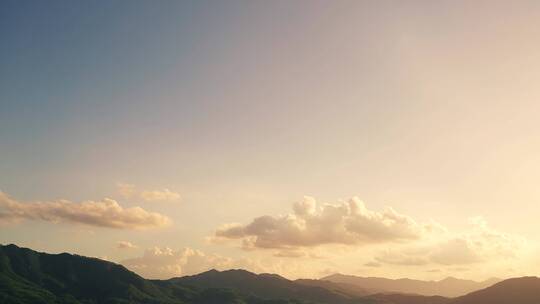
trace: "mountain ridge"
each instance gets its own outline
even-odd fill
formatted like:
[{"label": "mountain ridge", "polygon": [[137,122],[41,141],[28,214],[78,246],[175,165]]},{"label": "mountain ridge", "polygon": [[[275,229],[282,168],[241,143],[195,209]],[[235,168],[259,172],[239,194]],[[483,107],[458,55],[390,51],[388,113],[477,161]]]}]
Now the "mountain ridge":
[{"label": "mountain ridge", "polygon": [[502,280],[494,278],[479,282],[471,280],[458,279],[453,277],[449,277],[435,281],[426,281],[406,278],[396,279],[392,279],[377,277],[365,277],[350,275],[338,274],[335,274],[323,277],[319,280],[324,280],[339,283],[344,283],[371,290],[376,290],[380,292],[386,292],[412,294],[417,294],[427,296],[437,296],[454,297],[461,296],[473,291],[488,287]]},{"label": "mountain ridge", "polygon": [[243,296],[231,290],[212,288],[202,290],[172,283],[166,280],[147,280],[128,270],[124,266],[103,260],[65,253],[55,254],[42,253],[11,244],[4,246],[0,245],[0,303],[5,304],[123,304],[131,303],[138,304],[277,304],[303,303],[293,301],[283,300],[269,301],[252,296]]},{"label": "mountain ridge", "polygon": [[363,303],[368,302],[348,293],[338,292],[318,286],[310,284],[301,284],[295,281],[287,279],[278,275],[261,274],[257,274],[241,269],[235,269],[220,271],[214,269],[199,274],[169,279],[169,281],[179,283],[188,286],[195,286],[199,288],[225,288],[234,289],[246,294],[253,294],[268,299],[291,298],[298,298],[307,301],[324,301],[337,304],[341,303],[345,304],[350,303]]},{"label": "mountain ridge", "polygon": [[[515,304],[540,304],[540,278],[534,277],[513,278],[499,282],[494,285],[454,298],[439,296],[425,296],[413,294],[386,292],[371,294],[369,290],[350,285],[328,281],[303,279],[291,280],[278,275],[269,273],[257,274],[241,269],[234,269],[222,271],[210,270],[199,274],[164,280],[147,280],[121,265],[99,259],[65,253],[51,254],[11,245],[0,245],[0,303],[5,304],[193,304]],[[454,282],[459,279],[452,278],[440,280],[447,282]]]},{"label": "mountain ridge", "polygon": [[514,278],[508,279],[484,289],[472,292],[464,296],[459,297],[448,303],[452,304],[476,304],[480,303],[499,304],[515,303],[518,304],[536,304],[540,303],[540,278],[533,276],[525,276],[527,277]]}]

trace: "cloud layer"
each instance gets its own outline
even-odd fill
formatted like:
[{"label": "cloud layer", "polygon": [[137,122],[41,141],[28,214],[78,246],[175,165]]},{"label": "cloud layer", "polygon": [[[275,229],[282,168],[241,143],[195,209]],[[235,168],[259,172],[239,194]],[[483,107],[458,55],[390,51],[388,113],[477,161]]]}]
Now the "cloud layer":
[{"label": "cloud layer", "polygon": [[480,217],[471,218],[467,227],[459,231],[450,231],[434,221],[420,222],[389,207],[381,211],[369,210],[365,204],[355,197],[347,201],[333,204],[318,204],[313,198],[307,197],[302,201],[294,204],[291,213],[277,216],[266,215],[255,218],[246,224],[226,224],[217,229],[211,239],[217,243],[230,242],[240,245],[244,250],[270,249],[257,251],[257,254],[271,254],[276,260],[301,261],[318,269],[329,263],[346,267],[354,260],[363,260],[363,271],[368,270],[376,275],[380,275],[380,269],[395,269],[395,273],[400,275],[407,269],[421,269],[425,270],[443,268],[449,271],[471,265],[488,265],[505,269],[517,263],[530,249],[525,238],[498,231],[488,226],[485,220]]},{"label": "cloud layer", "polygon": [[232,259],[213,254],[206,254],[202,251],[186,248],[177,251],[167,247],[163,248],[155,247],[145,250],[144,254],[140,257],[125,260],[121,262],[124,266],[146,278],[159,279],[164,279],[186,275],[194,274],[209,270],[213,268],[218,269],[224,269],[232,267],[235,263]]},{"label": "cloud layer", "polygon": [[509,259],[517,257],[519,253],[526,245],[526,240],[520,237],[500,232],[489,227],[485,221],[481,217],[470,218],[470,229],[463,233],[446,233],[439,236],[438,238],[425,240],[417,244],[408,245],[404,248],[396,248],[384,251],[375,256],[376,261],[382,263],[396,265],[412,265],[414,266],[432,264],[447,265],[463,265],[486,262],[492,260]]},{"label": "cloud layer", "polygon": [[380,212],[367,209],[364,203],[355,197],[347,201],[334,204],[325,204],[319,207],[313,198],[305,197],[303,201],[294,204],[293,213],[281,216],[271,216],[267,215],[256,218],[250,223],[246,225],[236,224],[228,224],[221,227],[215,232],[215,239],[240,239],[245,249],[264,248],[286,248],[309,247],[327,244],[344,244],[351,245],[409,241],[421,238],[423,234],[439,228],[433,223],[423,224],[418,223],[410,217],[399,213],[389,207]]},{"label": "cloud layer", "polygon": [[22,203],[11,198],[6,194],[0,191],[0,217],[8,217],[19,220],[38,220],[56,223],[62,222],[83,224],[93,226],[123,229],[144,229],[161,227],[169,225],[171,221],[169,218],[161,214],[147,211],[139,207],[124,208],[114,200],[106,198],[100,201],[86,201],[79,203],[74,203],[70,201],[64,200],[44,202],[38,202]]}]

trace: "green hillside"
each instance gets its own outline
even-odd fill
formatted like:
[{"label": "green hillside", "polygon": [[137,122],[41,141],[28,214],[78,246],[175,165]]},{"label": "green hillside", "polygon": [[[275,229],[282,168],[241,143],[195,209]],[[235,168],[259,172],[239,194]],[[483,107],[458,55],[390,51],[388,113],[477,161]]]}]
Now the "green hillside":
[{"label": "green hillside", "polygon": [[179,304],[183,303],[206,304],[284,304],[296,302],[287,300],[271,301],[251,296],[242,296],[231,290],[214,288],[204,289],[189,287],[178,284],[172,284],[166,281],[155,281],[147,280],[128,270],[120,265],[97,259],[63,253],[59,254],[51,254],[41,253],[12,245],[0,246],[0,304],[54,304],[58,303],[83,304],[125,304],[129,303],[142,304]]}]

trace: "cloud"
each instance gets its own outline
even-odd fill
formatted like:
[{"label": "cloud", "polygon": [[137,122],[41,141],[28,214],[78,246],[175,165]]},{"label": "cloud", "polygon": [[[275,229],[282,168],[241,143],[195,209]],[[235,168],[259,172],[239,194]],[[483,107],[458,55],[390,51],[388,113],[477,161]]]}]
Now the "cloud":
[{"label": "cloud", "polygon": [[121,262],[124,266],[146,278],[159,279],[164,279],[186,275],[195,274],[212,269],[226,269],[235,265],[235,261],[229,258],[213,254],[207,254],[201,251],[189,248],[185,248],[177,251],[167,247],[163,248],[155,247],[145,250],[143,256],[122,261]]},{"label": "cloud", "polygon": [[[296,260],[305,262],[307,257],[311,257],[314,251],[327,252],[326,256],[333,256],[337,250],[343,250],[349,260],[357,258],[371,258],[371,262],[364,264],[363,272],[370,266],[374,272],[377,266],[391,265],[401,271],[405,268],[426,270],[433,269],[449,269],[453,267],[466,267],[483,265],[487,267],[507,267],[516,263],[529,252],[530,246],[524,238],[498,231],[490,227],[482,217],[471,218],[467,227],[460,231],[450,231],[434,221],[421,222],[391,208],[386,208],[380,211],[369,209],[357,198],[332,204],[318,204],[313,198],[307,197],[302,201],[294,204],[290,213],[282,215],[263,215],[243,224],[233,223],[223,225],[217,229],[211,239],[217,244],[231,243],[239,245],[245,250],[263,250],[256,253],[260,255],[271,254],[273,258],[280,258],[287,263],[292,263]],[[361,255],[355,255],[360,249]],[[313,260],[312,265],[317,262]]]},{"label": "cloud", "polygon": [[274,253],[273,255],[274,257],[285,258],[301,258],[322,259],[327,257],[326,255],[320,252],[313,250],[288,249],[282,249],[284,250],[279,250]]},{"label": "cloud", "polygon": [[292,250],[282,250],[273,254],[274,257],[294,258],[306,257],[306,252],[302,251]]},{"label": "cloud", "polygon": [[220,270],[235,269],[244,269],[256,273],[276,273],[297,275],[299,269],[295,263],[283,263],[282,261],[273,259],[271,260],[252,259],[243,257],[233,258],[211,253],[206,253],[200,250],[190,248],[186,248],[175,250],[168,247],[155,247],[146,249],[142,256],[123,260],[120,264],[146,278],[155,279],[166,279],[174,277],[197,274],[212,269]]},{"label": "cloud", "polygon": [[456,265],[477,263],[486,261],[494,258],[501,259],[507,259],[516,258],[519,254],[520,250],[526,246],[527,241],[521,237],[497,231],[488,226],[487,222],[481,217],[474,217],[469,219],[470,229],[466,233],[458,234],[445,241],[440,242],[435,246],[430,254],[430,259],[435,263],[446,265]]},{"label": "cloud", "polygon": [[464,265],[480,263],[496,260],[515,258],[526,243],[525,239],[497,231],[489,227],[484,219],[480,217],[470,218],[470,228],[467,232],[455,234],[449,233],[444,234],[438,238],[403,248],[396,248],[384,251],[378,254],[375,259],[381,263],[397,265],[417,265],[434,264],[450,266],[451,265]]},{"label": "cloud", "polygon": [[476,263],[482,261],[480,254],[475,247],[475,245],[468,240],[463,238],[455,238],[444,242],[440,243],[436,246],[430,254],[430,258],[432,262],[439,264],[446,265],[450,265],[469,264]]},{"label": "cloud", "polygon": [[269,248],[288,249],[302,247],[310,247],[327,244],[337,244],[356,245],[395,242],[405,242],[420,239],[422,235],[438,229],[433,223],[421,224],[389,207],[380,212],[367,209],[364,203],[355,197],[345,202],[340,202],[336,204],[325,204],[319,207],[313,198],[305,197],[303,201],[298,202],[293,205],[293,213],[281,216],[273,216],[267,215],[255,218],[252,222],[246,225],[236,224],[227,224],[217,229],[214,237],[218,240],[240,240],[244,249]]},{"label": "cloud", "polygon": [[133,249],[138,248],[137,246],[128,241],[120,241],[118,242],[117,243],[117,249]]},{"label": "cloud", "polygon": [[164,190],[143,191],[140,194],[141,198],[145,200],[146,201],[175,201],[180,199],[180,194],[175,192],[173,192],[168,189],[162,189]]},{"label": "cloud", "polygon": [[429,260],[423,257],[414,256],[405,254],[398,252],[386,251],[378,256],[374,257],[378,262],[386,264],[396,265],[417,266],[429,264]]},{"label": "cloud", "polygon": [[135,186],[131,184],[122,183],[118,183],[117,186],[117,191],[121,196],[125,198],[129,198],[135,194]]},{"label": "cloud", "polygon": [[11,198],[6,194],[0,191],[0,214],[8,215],[12,218],[22,220],[38,220],[56,223],[62,222],[83,224],[93,226],[123,229],[142,229],[162,227],[170,224],[171,220],[167,217],[161,214],[147,211],[139,207],[124,208],[114,200],[106,198],[101,201],[86,201],[79,203],[63,200],[44,202],[38,202],[22,203]]},{"label": "cloud", "polygon": [[158,201],[175,201],[180,200],[181,197],[179,193],[172,191],[168,189],[156,190],[137,190],[135,186],[136,185],[124,183],[117,183],[117,191],[119,195],[125,198],[136,196],[145,201],[151,202]]}]

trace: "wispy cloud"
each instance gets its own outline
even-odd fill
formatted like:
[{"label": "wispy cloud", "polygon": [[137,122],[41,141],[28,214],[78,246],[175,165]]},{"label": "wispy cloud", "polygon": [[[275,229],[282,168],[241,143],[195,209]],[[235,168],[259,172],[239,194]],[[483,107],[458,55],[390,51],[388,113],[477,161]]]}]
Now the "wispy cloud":
[{"label": "wispy cloud", "polygon": [[139,207],[123,208],[117,201],[107,198],[100,201],[85,201],[80,203],[76,203],[66,200],[38,202],[31,202],[23,203],[9,197],[6,193],[0,192],[0,213],[4,216],[8,216],[13,219],[24,220],[38,220],[56,223],[62,222],[83,224],[93,226],[123,229],[144,229],[161,227],[169,225],[171,221],[168,217],[159,213],[147,211]]},{"label": "wispy cloud", "polygon": [[117,191],[121,196],[125,198],[129,198],[133,196],[135,193],[135,185],[131,184],[123,183],[117,183]]},{"label": "wispy cloud", "polygon": [[140,194],[141,198],[145,200],[146,201],[175,201],[180,199],[180,194],[175,192],[173,192],[168,189],[164,189],[162,190],[142,191]]},{"label": "wispy cloud", "polygon": [[118,242],[117,243],[117,249],[135,249],[139,247],[135,245],[134,244],[128,241],[120,241]]},{"label": "wispy cloud", "polygon": [[177,201],[181,199],[181,195],[177,192],[172,191],[166,188],[157,190],[138,190],[135,185],[131,184],[123,183],[117,183],[117,190],[118,194],[125,198],[137,197],[145,201],[151,202],[160,201]]},{"label": "wispy cloud", "polygon": [[475,217],[470,219],[470,225],[468,231],[461,233],[452,233],[448,232],[440,235],[436,238],[428,239],[418,243],[390,249],[380,252],[375,258],[378,262],[396,265],[424,265],[428,264],[451,265],[464,265],[488,262],[493,260],[510,259],[517,257],[522,249],[526,246],[526,240],[521,237],[500,232],[489,227],[484,219],[480,217]]},{"label": "wispy cloud", "polygon": [[216,254],[208,254],[201,251],[190,248],[186,248],[178,250],[174,250],[168,247],[162,248],[158,247],[146,249],[142,256],[121,261],[121,263],[129,269],[141,275],[146,278],[163,279],[185,275],[195,274],[212,269],[225,269],[237,267],[246,268],[250,266],[241,260],[236,260]]}]

